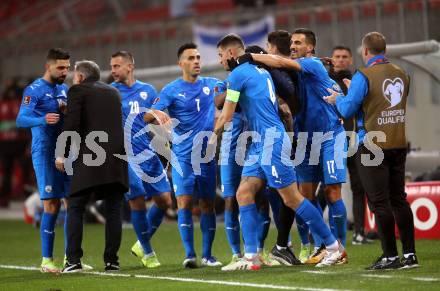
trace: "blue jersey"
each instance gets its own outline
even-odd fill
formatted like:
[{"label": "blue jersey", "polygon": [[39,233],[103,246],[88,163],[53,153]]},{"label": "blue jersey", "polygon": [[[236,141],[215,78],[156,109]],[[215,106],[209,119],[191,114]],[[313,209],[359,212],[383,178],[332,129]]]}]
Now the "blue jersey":
[{"label": "blue jersey", "polygon": [[301,66],[301,70],[298,75],[299,96],[301,107],[296,119],[296,130],[300,132],[308,132],[310,140],[312,137],[311,133],[316,132],[322,132],[337,131],[341,130],[342,126],[337,113],[335,106],[331,105],[324,101],[323,97],[329,95],[327,88],[332,88],[333,90],[341,92],[338,84],[330,78],[327,71],[319,58],[312,57],[296,59]]},{"label": "blue jersey", "polygon": [[[206,77],[199,77],[195,83],[187,82],[180,78],[166,85],[160,93],[157,101],[151,108],[161,110],[167,109],[170,117],[176,119],[180,122],[173,130],[173,143],[172,148],[175,155],[182,160],[191,160],[191,152],[193,145],[193,141],[196,135],[202,131],[213,131],[215,115],[214,96],[214,87],[219,80],[214,78]],[[178,138],[184,135],[188,135],[188,137],[182,140]],[[207,141],[203,144],[206,146]]]},{"label": "blue jersey", "polygon": [[[244,63],[233,70],[227,79],[228,87],[228,99],[230,94],[239,94],[239,102],[241,109],[244,114],[248,124],[249,130],[257,132],[261,135],[261,141],[263,141],[267,130],[271,129],[277,132],[284,133],[285,129],[278,115],[278,105],[271,76],[268,71],[255,65],[248,63]],[[251,146],[255,149],[261,149],[264,142],[253,142]]]},{"label": "blue jersey", "polygon": [[134,136],[145,127],[147,126],[143,118],[145,113],[140,109],[150,109],[157,96],[157,93],[155,89],[152,85],[136,80],[136,82],[130,87],[122,83],[113,82],[111,85],[119,91],[122,97],[121,104],[122,102],[122,111],[124,130],[126,126],[128,128],[127,120],[130,116],[128,122],[132,122],[131,127],[131,132],[126,132],[126,142],[130,142],[133,150],[133,154],[136,155],[147,149],[151,149],[150,145],[151,139],[150,135],[147,133],[141,135],[137,137]]},{"label": "blue jersey", "polygon": [[[31,128],[32,134],[32,154],[37,155],[43,151],[54,151],[56,145],[56,141],[63,128],[63,113],[59,110],[67,105],[67,97],[66,93],[68,89],[67,85],[63,84],[59,85],[53,84],[41,78],[39,78],[25,88],[22,103],[16,121],[18,127],[27,128]],[[46,113],[56,113],[60,114],[60,121],[57,123],[52,125],[46,124],[45,117]]]}]

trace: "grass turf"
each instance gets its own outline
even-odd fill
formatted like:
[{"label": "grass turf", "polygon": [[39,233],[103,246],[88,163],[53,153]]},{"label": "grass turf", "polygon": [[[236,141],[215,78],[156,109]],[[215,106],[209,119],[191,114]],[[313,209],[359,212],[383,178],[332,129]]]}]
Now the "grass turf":
[{"label": "grass turf", "polygon": [[[318,290],[326,288],[345,290],[440,290],[440,241],[419,240],[416,244],[421,267],[417,269],[380,272],[368,272],[363,270],[379,255],[379,242],[365,246],[352,246],[348,243],[349,264],[330,268],[320,269],[309,266],[264,268],[257,272],[244,271],[236,272],[223,272],[218,268],[201,268],[193,270],[183,269],[181,265],[184,254],[176,224],[171,222],[163,224],[152,240],[152,244],[162,264],[160,268],[152,270],[141,267],[140,260],[130,254],[130,249],[135,240],[135,235],[133,229],[124,229],[120,252],[121,274],[146,275],[161,277],[171,277],[246,283],[259,285],[264,284],[284,286],[276,289]],[[64,275],[42,274],[38,271],[16,270],[0,268],[0,290],[159,290],[207,290],[221,290],[229,288],[235,290],[258,290],[256,286],[230,286],[223,284],[210,284],[199,282],[184,282],[167,280],[158,278],[114,277],[86,274],[72,274]],[[0,265],[30,266],[38,267],[40,263],[40,250],[39,231],[31,226],[19,221],[0,221]],[[85,225],[83,245],[84,253],[83,261],[95,267],[95,271],[103,272],[102,256],[104,245],[104,227],[100,225]],[[228,263],[231,256],[223,228],[219,223],[213,248],[213,254],[224,263]],[[56,230],[55,255],[56,261],[61,264],[63,256],[63,229],[58,226]],[[271,228],[265,247],[269,251],[275,240],[276,229]],[[201,251],[201,234],[196,226],[195,233],[196,250]],[[299,249],[299,239],[294,234],[294,246]],[[259,286],[265,290],[269,287]],[[321,273],[309,273],[317,271]]]}]

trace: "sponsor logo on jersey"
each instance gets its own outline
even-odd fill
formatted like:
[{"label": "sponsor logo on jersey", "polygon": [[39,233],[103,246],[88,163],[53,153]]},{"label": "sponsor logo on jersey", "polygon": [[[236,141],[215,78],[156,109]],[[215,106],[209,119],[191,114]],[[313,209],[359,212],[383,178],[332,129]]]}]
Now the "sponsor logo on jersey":
[{"label": "sponsor logo on jersey", "polygon": [[159,102],[160,98],[158,97],[156,97],[153,102],[153,104],[155,104]]},{"label": "sponsor logo on jersey", "polygon": [[390,103],[390,107],[387,108],[389,108],[393,107],[397,105],[401,102],[403,96],[404,90],[404,85],[403,81],[399,78],[395,78],[394,80],[386,79],[384,80],[383,85],[383,92],[384,96],[389,103]]},{"label": "sponsor logo on jersey", "polygon": [[50,193],[52,192],[52,186],[50,185],[46,185],[45,188],[45,192]]}]

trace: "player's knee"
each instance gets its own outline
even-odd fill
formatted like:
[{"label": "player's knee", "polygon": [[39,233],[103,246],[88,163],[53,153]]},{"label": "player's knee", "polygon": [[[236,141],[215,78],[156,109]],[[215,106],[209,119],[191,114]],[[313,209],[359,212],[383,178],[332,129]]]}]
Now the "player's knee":
[{"label": "player's knee", "polygon": [[247,191],[244,189],[239,189],[236,195],[237,201],[240,206],[245,205],[251,204],[255,202],[253,197],[251,196],[249,191]]},{"label": "player's knee", "polygon": [[192,207],[192,199],[191,195],[181,195],[183,196],[179,196],[175,199],[177,199],[177,203],[178,209],[191,209]]},{"label": "player's knee", "polygon": [[200,209],[202,213],[213,213],[215,208],[215,204],[213,199],[200,199],[199,202]]},{"label": "player's knee", "polygon": [[163,193],[159,196],[153,198],[154,201],[157,207],[163,210],[170,208],[172,203],[171,196],[170,192],[166,192],[164,193]]},{"label": "player's knee", "polygon": [[329,185],[331,186],[327,186],[325,189],[326,198],[328,202],[333,203],[341,199],[342,198],[340,185]]},{"label": "player's knee", "polygon": [[61,204],[60,199],[46,199],[48,200],[44,200],[43,204],[44,210],[46,213],[51,213],[53,214],[58,213]]},{"label": "player's knee", "polygon": [[146,208],[145,202],[145,198],[142,196],[140,196],[128,201],[131,209],[136,211],[145,210]]}]

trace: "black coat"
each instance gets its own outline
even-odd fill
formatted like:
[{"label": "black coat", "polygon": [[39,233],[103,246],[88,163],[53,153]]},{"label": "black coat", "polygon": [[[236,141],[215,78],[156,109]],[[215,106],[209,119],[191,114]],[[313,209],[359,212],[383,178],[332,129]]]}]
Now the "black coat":
[{"label": "black coat", "polygon": [[[64,122],[64,131],[74,131],[78,132],[81,138],[78,158],[73,163],[73,174],[70,191],[70,195],[74,195],[79,191],[92,187],[106,184],[115,183],[117,187],[121,187],[123,192],[127,192],[128,178],[128,170],[126,162],[115,156],[115,154],[125,155],[121,105],[121,97],[116,89],[102,82],[92,79],[87,79],[82,83],[71,87],[68,92],[67,110]],[[93,131],[102,131],[108,134],[108,142],[100,141],[96,136],[93,140],[105,151],[105,160],[100,166],[87,166],[84,162],[85,155],[91,155],[91,159],[97,159],[97,154],[86,146],[86,136]]]}]

